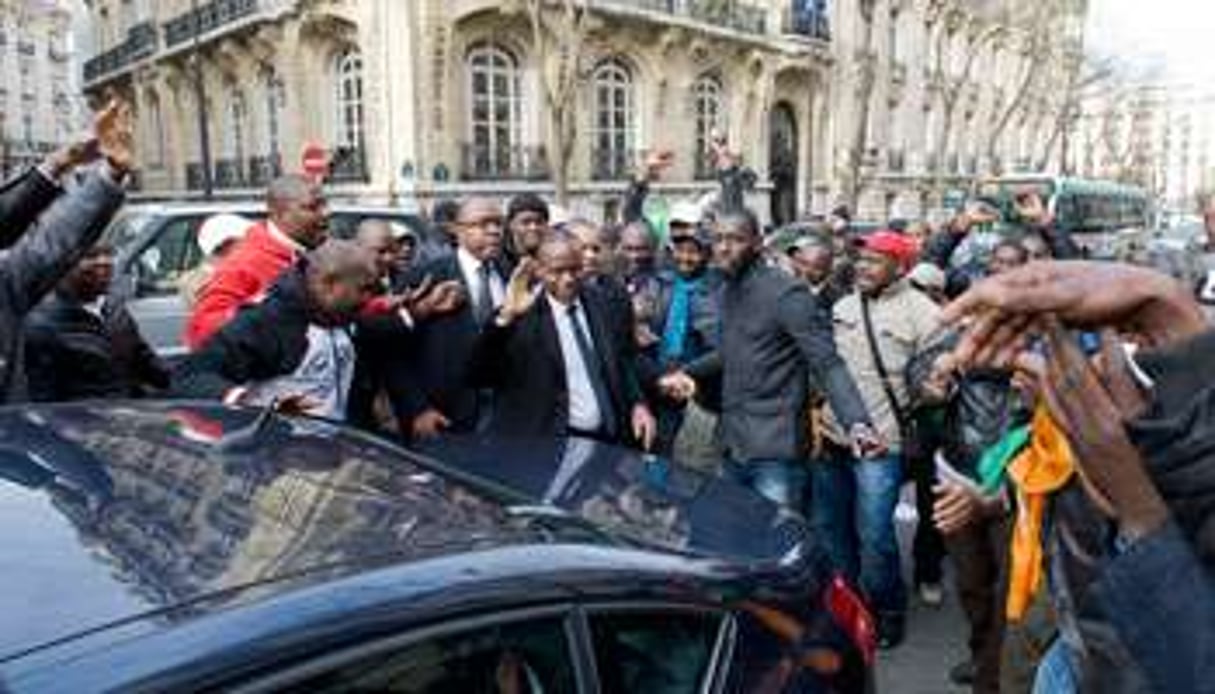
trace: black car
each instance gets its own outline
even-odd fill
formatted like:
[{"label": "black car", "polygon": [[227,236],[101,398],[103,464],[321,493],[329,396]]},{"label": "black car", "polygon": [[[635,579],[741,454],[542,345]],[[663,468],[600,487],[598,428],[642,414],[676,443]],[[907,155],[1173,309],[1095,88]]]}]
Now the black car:
[{"label": "black car", "polygon": [[332,423],[196,403],[86,403],[0,409],[0,692],[158,691],[633,692],[865,691],[872,688],[873,635],[870,618],[849,586],[829,574],[800,522],[740,487],[620,449],[578,439],[564,442],[455,441],[415,453]]}]

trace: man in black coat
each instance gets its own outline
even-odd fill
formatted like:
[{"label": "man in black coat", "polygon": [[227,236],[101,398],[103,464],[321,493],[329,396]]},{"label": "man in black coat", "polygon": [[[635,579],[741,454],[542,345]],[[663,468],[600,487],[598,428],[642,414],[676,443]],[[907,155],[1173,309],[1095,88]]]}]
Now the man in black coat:
[{"label": "man in black coat", "polygon": [[805,419],[811,375],[819,391],[824,392],[858,452],[868,455],[884,448],[869,422],[869,416],[852,378],[836,350],[830,319],[801,283],[760,261],[761,241],[758,222],[752,213],[745,210],[721,214],[714,223],[715,249],[726,279],[722,302],[722,340],[720,349],[661,379],[660,385],[670,397],[686,399],[697,393],[697,382],[720,375],[723,380],[722,436],[727,455],[725,470],[731,477],[786,508],[799,509],[805,482],[804,457],[807,452]]},{"label": "man in black coat", "polygon": [[428,280],[438,283],[454,280],[459,282],[467,299],[459,309],[417,327],[409,356],[408,380],[402,388],[407,394],[406,416],[413,437],[432,437],[446,430],[469,432],[486,425],[491,414],[492,400],[467,382],[467,369],[473,346],[483,325],[490,320],[503,300],[506,284],[504,271],[500,266],[503,242],[503,214],[496,202],[483,198],[471,198],[461,202],[451,225],[458,242],[454,255],[436,259],[416,268],[410,273],[409,284],[414,287]]},{"label": "man in black coat", "polygon": [[497,407],[492,430],[509,437],[547,437],[573,435],[615,442],[634,440],[647,448],[652,444],[656,426],[653,416],[644,404],[627,343],[631,338],[631,326],[614,324],[603,294],[582,288],[583,260],[579,241],[565,234],[555,234],[543,242],[536,259],[524,259],[513,274],[504,303],[474,345],[469,375],[474,383],[494,389]]},{"label": "man in black coat", "polygon": [[124,306],[105,297],[113,272],[113,252],[107,245],[93,247],[30,316],[26,324],[27,366],[30,399],[37,401],[55,402],[92,398],[116,398],[137,397],[168,388],[169,371],[140,335],[136,324]]},{"label": "man in black coat", "polygon": [[[5,194],[0,194],[0,227],[0,247],[8,246],[0,256],[0,402],[19,402],[27,398],[25,359],[24,321],[29,313],[98,239],[124,200],[125,192],[122,184],[132,160],[132,133],[129,107],[115,101],[96,117],[94,137],[66,150],[62,159],[40,172],[29,174]],[[103,158],[97,167],[85,174],[71,191],[63,195],[56,183],[53,195],[36,177],[61,174],[97,155]],[[29,229],[30,220],[37,218],[34,227]]]}]

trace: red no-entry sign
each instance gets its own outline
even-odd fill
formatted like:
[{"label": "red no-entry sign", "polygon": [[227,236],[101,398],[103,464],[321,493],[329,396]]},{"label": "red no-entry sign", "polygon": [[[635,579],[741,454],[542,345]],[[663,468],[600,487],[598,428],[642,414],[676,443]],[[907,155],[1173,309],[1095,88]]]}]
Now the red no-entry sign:
[{"label": "red no-entry sign", "polygon": [[327,150],[321,145],[314,143],[310,143],[305,146],[302,155],[302,167],[305,174],[316,180],[321,180],[328,174],[329,158]]}]

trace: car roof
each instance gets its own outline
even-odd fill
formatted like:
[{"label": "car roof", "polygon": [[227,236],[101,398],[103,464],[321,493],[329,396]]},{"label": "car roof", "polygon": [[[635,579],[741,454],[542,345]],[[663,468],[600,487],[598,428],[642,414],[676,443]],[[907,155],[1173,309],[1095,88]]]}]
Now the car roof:
[{"label": "car roof", "polygon": [[722,557],[739,564],[771,562],[805,541],[803,530],[762,499],[722,480],[674,467],[657,476],[654,461],[625,450],[579,440],[543,445],[487,439],[452,440],[415,453],[334,423],[191,402],[91,403],[0,408],[0,577],[0,661],[113,626],[156,630],[242,604],[273,598],[317,582],[340,580],[381,568],[496,548],[567,543],[609,547],[631,542],[682,553]]}]

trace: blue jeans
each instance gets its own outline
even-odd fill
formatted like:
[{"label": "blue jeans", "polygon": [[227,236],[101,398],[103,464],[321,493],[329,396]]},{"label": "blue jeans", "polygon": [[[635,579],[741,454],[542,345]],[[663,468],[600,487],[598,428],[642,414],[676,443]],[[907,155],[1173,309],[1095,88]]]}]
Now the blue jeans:
[{"label": "blue jeans", "polygon": [[822,542],[836,569],[860,585],[875,613],[898,616],[906,611],[906,589],[902,576],[899,550],[894,523],[894,513],[902,480],[902,464],[898,455],[889,454],[879,458],[859,461],[846,456],[824,458],[811,463],[811,507],[807,515],[817,538]]},{"label": "blue jeans", "polygon": [[1073,668],[1069,649],[1062,638],[1056,638],[1055,642],[1047,651],[1039,663],[1032,690],[1032,694],[1074,694],[1077,690],[1076,676]]},{"label": "blue jeans", "polygon": [[751,489],[762,496],[783,507],[795,511],[800,509],[806,482],[805,465],[799,460],[761,460],[742,463],[727,459],[724,464],[725,477]]}]

